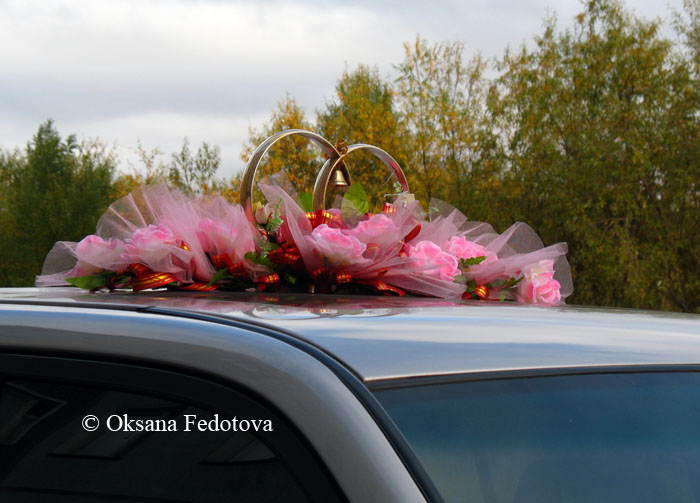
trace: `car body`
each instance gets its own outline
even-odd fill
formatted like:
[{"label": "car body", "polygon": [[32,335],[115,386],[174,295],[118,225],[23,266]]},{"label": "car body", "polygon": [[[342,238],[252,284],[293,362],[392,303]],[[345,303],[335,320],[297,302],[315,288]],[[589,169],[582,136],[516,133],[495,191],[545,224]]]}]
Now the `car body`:
[{"label": "car body", "polygon": [[[0,371],[4,382],[0,401],[0,448],[6,452],[0,493],[5,501],[106,501],[206,501],[217,501],[238,476],[245,487],[237,497],[240,501],[321,501],[388,502],[459,501],[464,484],[480,485],[475,501],[536,501],[523,480],[499,494],[499,484],[487,483],[483,460],[472,461],[475,479],[441,481],[435,470],[453,470],[461,463],[447,444],[444,459],[430,458],[433,447],[421,446],[418,430],[453,431],[448,417],[429,414],[455,401],[450,400],[406,410],[397,390],[421,389],[430,401],[434,389],[454,383],[473,387],[480,383],[534,383],[571,376],[604,376],[595,388],[605,389],[608,375],[693,375],[700,367],[700,315],[566,306],[544,308],[503,303],[410,298],[263,293],[121,292],[94,294],[72,288],[0,289]],[[275,433],[211,433],[232,417],[272,421]],[[140,420],[179,420],[177,433],[123,428],[127,414]],[[187,410],[206,411],[203,440],[182,427]],[[187,453],[209,446],[190,470],[176,465],[179,441],[187,442]],[[519,451],[502,473],[523,478],[532,464]],[[100,430],[89,432],[79,423],[89,412],[102,421]],[[418,410],[428,410],[427,422],[405,427]],[[36,473],[55,473],[34,488]],[[114,417],[115,432],[104,428],[104,419]],[[109,481],[85,482],[86,473]],[[697,488],[688,486],[686,497],[698,497]],[[543,463],[539,473],[551,473],[551,464]],[[474,404],[489,394],[488,390],[471,399]],[[631,481],[642,472],[631,472],[623,476]],[[472,414],[467,403],[457,414]],[[60,421],[52,430],[41,425]],[[452,466],[434,468],[447,459]],[[449,437],[434,437],[449,445]],[[550,451],[542,460],[555,460]]]}]

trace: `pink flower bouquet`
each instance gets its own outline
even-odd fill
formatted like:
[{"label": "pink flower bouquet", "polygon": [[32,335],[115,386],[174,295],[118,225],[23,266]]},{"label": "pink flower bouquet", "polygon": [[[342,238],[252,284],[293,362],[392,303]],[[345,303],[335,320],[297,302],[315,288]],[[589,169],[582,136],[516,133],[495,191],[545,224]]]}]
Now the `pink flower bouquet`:
[{"label": "pink flower bouquet", "polygon": [[469,221],[457,210],[440,203],[441,211],[428,217],[410,194],[402,193],[379,214],[361,213],[353,208],[366,208],[363,189],[353,186],[337,209],[307,211],[279,186],[259,184],[269,203],[255,212],[251,222],[240,205],[232,204],[220,197],[187,197],[162,185],[145,187],[113,203],[97,224],[97,232],[76,243],[58,242],[47,256],[41,275],[37,277],[37,286],[73,285],[92,290],[123,288],[138,290],[157,288],[196,290],[232,289],[253,291],[274,289],[326,292],[373,292],[391,295],[411,294],[452,299],[505,300],[545,305],[558,305],[573,291],[564,243],[545,247],[531,228],[520,222],[499,235],[487,224]]}]

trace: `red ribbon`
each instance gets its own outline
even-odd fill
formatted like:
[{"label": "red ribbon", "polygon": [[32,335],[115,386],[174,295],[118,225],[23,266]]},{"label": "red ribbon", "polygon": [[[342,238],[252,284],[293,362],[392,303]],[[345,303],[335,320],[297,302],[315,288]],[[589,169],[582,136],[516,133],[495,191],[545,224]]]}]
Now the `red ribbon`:
[{"label": "red ribbon", "polygon": [[326,224],[330,227],[344,227],[342,220],[339,216],[334,214],[327,210],[320,209],[315,211],[306,212],[306,216],[311,224],[312,230],[322,224]]},{"label": "red ribbon", "polygon": [[285,242],[281,247],[268,253],[268,256],[273,262],[285,264],[292,264],[301,259],[300,253],[294,242]]},{"label": "red ribbon", "polygon": [[417,224],[401,241],[401,248],[398,254],[399,256],[404,257],[408,256],[407,243],[415,238],[419,234],[421,229],[421,225]]},{"label": "red ribbon", "polygon": [[320,210],[306,212],[306,216],[311,224],[312,230],[322,224],[327,223],[331,220],[332,214],[326,210],[318,209]]},{"label": "red ribbon", "polygon": [[257,283],[261,291],[264,291],[269,288],[274,288],[278,287],[280,282],[280,278],[278,274],[273,273],[258,279]]},{"label": "red ribbon", "polygon": [[108,287],[111,289],[115,287],[115,281],[120,275],[129,274],[133,276],[131,280],[124,283],[123,286],[130,285],[135,292],[147,289],[151,289],[161,287],[177,281],[175,277],[168,273],[162,273],[154,272],[144,265],[139,263],[133,263],[125,268],[117,272],[112,278]]},{"label": "red ribbon", "polygon": [[168,273],[149,272],[140,275],[135,278],[132,283],[132,288],[134,292],[136,292],[147,289],[151,289],[161,287],[177,281],[175,277]]},{"label": "red ribbon", "polygon": [[392,286],[378,278],[373,278],[375,279],[359,281],[357,283],[368,286],[383,294],[391,294],[399,296],[404,296],[406,292],[397,287]]},{"label": "red ribbon", "polygon": [[228,269],[231,275],[235,277],[240,277],[246,275],[245,268],[241,262],[234,264],[230,256],[226,254],[219,254],[217,255],[212,255],[211,258],[212,263],[216,269],[220,269],[224,268]]},{"label": "red ribbon", "polygon": [[322,267],[317,269],[311,273],[312,278],[316,281],[328,272],[326,267]]},{"label": "red ribbon", "polygon": [[484,300],[488,298],[489,292],[488,288],[484,285],[477,285],[474,291],[470,292],[466,292],[462,294],[462,299],[471,300],[471,299],[478,300]]},{"label": "red ribbon", "polygon": [[335,273],[335,282],[339,284],[350,283],[353,279],[351,274],[346,272]]},{"label": "red ribbon", "polygon": [[195,282],[197,283],[193,283],[186,285],[182,285],[177,287],[178,290],[195,291],[203,291],[208,292],[217,290],[217,287],[212,285],[211,286],[205,283]]}]

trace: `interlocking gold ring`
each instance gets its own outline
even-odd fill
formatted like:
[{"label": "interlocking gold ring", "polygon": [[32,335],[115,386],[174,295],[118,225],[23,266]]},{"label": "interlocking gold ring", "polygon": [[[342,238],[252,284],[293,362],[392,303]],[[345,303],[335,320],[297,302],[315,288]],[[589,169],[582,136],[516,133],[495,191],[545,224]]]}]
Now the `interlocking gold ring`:
[{"label": "interlocking gold ring", "polygon": [[241,183],[239,200],[249,221],[255,225],[255,220],[252,202],[253,183],[258,166],[263,156],[277,141],[290,136],[299,135],[311,140],[321,148],[328,158],[319,172],[314,186],[313,199],[313,210],[324,209],[327,187],[332,173],[337,169],[342,170],[347,182],[351,183],[350,175],[343,161],[346,156],[357,150],[368,150],[377,157],[392,170],[403,190],[408,191],[408,185],[404,173],[394,158],[383,150],[375,146],[367,144],[355,144],[348,147],[342,154],[328,141],[318,134],[303,129],[290,129],[275,133],[269,137],[256,148],[248,162]]},{"label": "interlocking gold ring", "polygon": [[322,167],[314,186],[313,199],[313,210],[324,209],[328,183],[332,174],[336,168],[345,168],[344,159],[354,151],[365,150],[369,151],[382,161],[392,172],[401,186],[403,191],[409,191],[408,184],[404,173],[396,160],[389,154],[385,151],[373,145],[357,143],[347,147],[347,151],[335,159],[329,158]]},{"label": "interlocking gold ring", "polygon": [[330,159],[336,159],[340,157],[339,153],[333,145],[320,135],[306,130],[298,129],[290,129],[278,132],[270,136],[256,148],[248,162],[242,179],[240,188],[239,201],[243,208],[248,219],[251,223],[255,224],[254,212],[252,203],[253,183],[258,166],[262,158],[269,149],[278,141],[288,137],[297,135],[305,137],[311,140],[319,146]]}]

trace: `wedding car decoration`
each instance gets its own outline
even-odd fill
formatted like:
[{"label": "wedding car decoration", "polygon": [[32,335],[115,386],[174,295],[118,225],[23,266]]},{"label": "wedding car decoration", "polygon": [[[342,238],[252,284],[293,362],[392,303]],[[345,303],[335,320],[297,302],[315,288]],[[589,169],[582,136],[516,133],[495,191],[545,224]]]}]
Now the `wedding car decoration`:
[{"label": "wedding car decoration", "polygon": [[[524,223],[517,223],[500,235],[487,223],[469,221],[461,212],[441,202],[431,201],[427,213],[409,191],[403,171],[389,153],[370,145],[358,144],[339,149],[314,132],[287,129],[270,137],[254,151],[241,183],[240,204],[232,204],[221,196],[191,197],[162,185],[144,186],[112,204],[98,222],[96,233],[77,242],[57,242],[48,255],[36,286],[72,285],[93,291],[101,289],[130,289],[136,291],[161,288],[202,291],[222,289],[321,292],[377,293],[402,296],[407,293],[431,297],[513,301],[549,305],[560,304],[573,290],[564,242],[545,247],[534,231]],[[301,135],[318,144],[328,157],[318,176],[312,197],[300,200],[276,184],[257,184],[268,202],[255,208],[251,198],[257,166],[272,144],[291,135]],[[356,150],[366,150],[381,159],[395,178],[395,193],[379,213],[369,212],[369,199],[361,185],[349,183],[350,176],[344,160]],[[339,179],[350,188],[333,208],[325,208],[326,191],[330,181]]]}]

